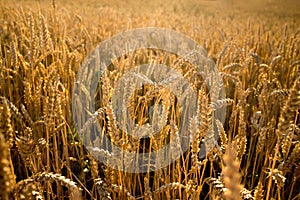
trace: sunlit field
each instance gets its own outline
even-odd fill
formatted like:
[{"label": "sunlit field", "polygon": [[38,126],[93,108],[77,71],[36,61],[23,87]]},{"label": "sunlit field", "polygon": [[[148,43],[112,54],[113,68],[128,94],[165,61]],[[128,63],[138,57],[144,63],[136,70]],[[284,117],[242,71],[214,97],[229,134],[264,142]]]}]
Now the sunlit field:
[{"label": "sunlit field", "polygon": [[[186,0],[149,1],[141,0],[38,0],[0,0],[0,200],[21,199],[29,200],[34,199],[70,199],[77,200],[94,199],[179,200],[218,199],[293,200],[300,199],[300,2],[296,0]],[[141,49],[114,59],[100,78],[96,93],[88,97],[94,99],[97,114],[87,113],[95,118],[102,131],[91,143],[104,145],[109,141],[124,150],[149,155],[167,145],[171,140],[178,141],[180,137],[182,108],[177,97],[167,88],[145,84],[128,95],[128,113],[138,127],[154,121],[152,108],[159,105],[167,111],[168,115],[156,114],[159,119],[164,120],[164,126],[158,133],[147,138],[137,138],[127,135],[117,124],[113,108],[112,94],[122,89],[116,83],[125,74],[139,65],[153,63],[167,65],[183,76],[197,96],[196,116],[184,120],[190,128],[187,134],[194,136],[185,152],[179,142],[173,145],[176,150],[166,155],[165,160],[179,154],[177,159],[166,166],[153,170],[159,159],[144,165],[144,173],[135,173],[113,168],[96,158],[81,138],[82,130],[78,130],[79,119],[73,116],[88,111],[83,107],[71,108],[81,102],[74,93],[78,74],[85,60],[97,45],[113,36],[134,29],[147,27],[165,28],[184,34],[198,43],[206,52],[204,58],[214,63],[219,80],[208,65],[196,66],[174,54],[157,49]],[[105,155],[108,162],[114,162],[112,153],[105,149],[99,149],[99,155]],[[80,91],[87,95],[88,89],[80,86]],[[223,121],[216,116],[219,111],[224,117]],[[209,73],[209,77],[200,76],[204,71]],[[123,102],[121,97],[116,103]],[[133,163],[124,163],[128,166]]]}]

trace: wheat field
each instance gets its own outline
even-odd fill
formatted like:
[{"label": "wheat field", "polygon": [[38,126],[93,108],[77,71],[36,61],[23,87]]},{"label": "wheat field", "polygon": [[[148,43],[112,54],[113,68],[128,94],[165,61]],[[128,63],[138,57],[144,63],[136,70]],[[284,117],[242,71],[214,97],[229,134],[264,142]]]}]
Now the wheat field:
[{"label": "wheat field", "polygon": [[[75,200],[92,199],[134,199],[138,200],[177,199],[218,199],[293,200],[300,199],[300,3],[296,0],[251,0],[247,1],[229,0],[210,1],[198,0],[151,1],[117,0],[46,0],[40,1],[26,0],[0,1],[0,185],[0,200],[15,199],[71,199]],[[224,98],[218,99],[219,94],[209,92],[203,79],[191,64],[181,60],[176,55],[153,49],[142,49],[113,60],[109,70],[102,76],[94,98],[98,111],[97,120],[108,139],[121,148],[142,153],[151,153],[165,146],[172,139],[178,142],[179,134],[181,109],[177,99],[169,90],[145,84],[131,94],[129,112],[137,124],[143,124],[150,121],[149,108],[155,104],[160,104],[171,113],[166,116],[158,116],[166,121],[165,126],[158,134],[147,139],[138,139],[130,137],[118,129],[112,109],[111,92],[117,87],[115,83],[123,74],[137,65],[152,62],[169,65],[184,76],[191,85],[198,98],[197,117],[188,120],[195,137],[186,151],[176,160],[163,168],[153,171],[150,164],[145,166],[148,170],[143,173],[131,173],[112,168],[97,160],[82,142],[72,115],[73,94],[77,75],[86,57],[99,43],[121,32],[142,27],[159,27],[178,31],[197,41],[207,52],[207,56],[214,62],[222,81],[214,89],[218,91],[224,88]],[[204,147],[202,143],[208,134],[220,136],[211,142],[217,143],[203,157],[199,156]],[[215,111],[226,107],[224,122],[218,120]],[[175,143],[175,148],[181,151],[180,143]],[[180,65],[172,65],[179,60]],[[109,155],[104,149],[101,153]],[[212,82],[219,81],[211,77]]]}]

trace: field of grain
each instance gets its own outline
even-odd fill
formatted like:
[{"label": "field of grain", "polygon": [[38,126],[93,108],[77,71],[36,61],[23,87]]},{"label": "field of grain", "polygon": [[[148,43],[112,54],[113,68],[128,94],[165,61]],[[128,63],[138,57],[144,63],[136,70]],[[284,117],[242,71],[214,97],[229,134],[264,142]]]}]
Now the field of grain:
[{"label": "field of grain", "polygon": [[[18,0],[8,1],[0,0],[0,200],[17,199],[79,199],[142,199],[146,200],[171,199],[218,199],[293,200],[300,199],[300,9],[300,3],[296,0],[215,0],[173,0],[160,1],[108,0]],[[164,128],[155,136],[140,140],[128,136],[117,128],[112,108],[111,93],[116,87],[115,82],[128,70],[137,65],[152,62],[169,65],[184,76],[191,85],[198,98],[197,117],[187,120],[195,137],[186,151],[176,160],[163,168],[152,171],[150,164],[145,166],[147,170],[142,173],[132,173],[112,168],[94,157],[81,140],[72,115],[73,94],[77,75],[86,57],[99,43],[119,33],[136,28],[157,27],[170,29],[182,33],[198,42],[207,52],[207,57],[213,60],[221,78],[221,82],[211,76],[210,81],[218,84],[213,88],[217,93],[210,92],[205,85],[205,81],[190,63],[160,50],[143,49],[116,59],[100,81],[95,98],[98,111],[97,120],[107,138],[120,148],[141,153],[150,153],[162,148],[173,138],[177,141],[179,137],[181,106],[171,92],[165,89],[145,85],[130,95],[130,112],[136,123],[141,124],[149,121],[149,109],[155,102],[162,103],[169,111]],[[199,156],[204,147],[202,143],[209,136],[215,144],[203,157]],[[218,120],[215,111],[226,107],[224,123]],[[225,97],[218,99],[221,86],[224,90]],[[175,147],[181,152],[181,145],[175,143]],[[102,154],[111,155],[103,149]],[[179,60],[179,65],[172,65]]]}]

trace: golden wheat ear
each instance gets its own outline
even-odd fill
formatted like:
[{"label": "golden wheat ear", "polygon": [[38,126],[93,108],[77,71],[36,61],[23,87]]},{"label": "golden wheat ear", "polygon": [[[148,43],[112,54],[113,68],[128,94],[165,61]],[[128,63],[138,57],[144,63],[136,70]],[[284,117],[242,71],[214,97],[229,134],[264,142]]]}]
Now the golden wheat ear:
[{"label": "golden wheat ear", "polygon": [[[77,186],[77,184],[64,176],[61,175],[56,173],[46,172],[42,172],[40,173],[36,173],[32,176],[17,183],[17,185],[14,191],[16,195],[17,194],[24,191],[24,188],[29,188],[28,187],[29,185],[37,183],[41,183],[42,184],[41,186],[45,185],[42,183],[44,182],[56,182],[56,183],[66,187],[69,189],[70,198],[73,200],[80,200],[82,199],[81,188]],[[26,189],[24,192],[27,192],[28,189]]]},{"label": "golden wheat ear", "polygon": [[0,178],[1,176],[0,185],[0,199],[6,200],[11,199],[10,197],[11,193],[15,187],[16,179],[11,158],[10,151],[13,146],[14,142],[14,135],[12,126],[11,121],[11,115],[10,110],[8,104],[8,100],[5,98],[1,97],[0,100]]},{"label": "golden wheat ear", "polygon": [[11,199],[10,195],[13,190],[15,186],[16,179],[14,175],[13,170],[11,166],[11,161],[9,149],[9,146],[5,140],[5,139],[2,133],[0,133],[0,178],[1,176],[0,183],[0,199],[7,200]]},{"label": "golden wheat ear", "polygon": [[223,158],[225,166],[223,167],[222,171],[224,175],[224,184],[226,188],[225,195],[226,199],[229,200],[240,200],[242,199],[240,193],[243,188],[240,182],[241,182],[241,175],[239,172],[240,164],[238,160],[237,161],[237,156],[238,156],[236,148],[232,144],[228,144],[224,155]]},{"label": "golden wheat ear", "polygon": [[259,182],[255,189],[254,194],[254,200],[263,200],[264,198],[264,194],[263,185],[260,180]]}]

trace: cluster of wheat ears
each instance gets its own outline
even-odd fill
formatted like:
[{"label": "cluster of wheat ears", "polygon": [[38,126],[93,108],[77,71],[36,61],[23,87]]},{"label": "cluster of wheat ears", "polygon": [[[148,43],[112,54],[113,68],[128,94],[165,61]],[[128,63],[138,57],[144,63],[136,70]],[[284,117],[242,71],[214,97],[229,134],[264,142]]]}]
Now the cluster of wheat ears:
[{"label": "cluster of wheat ears", "polygon": [[[236,10],[228,15],[212,12],[177,4],[165,13],[162,5],[155,11],[140,11],[130,15],[126,11],[130,6],[123,8],[104,6],[95,8],[96,12],[88,10],[79,14],[68,5],[64,7],[53,1],[51,6],[37,8],[13,5],[1,5],[0,14],[0,199],[197,199],[300,199],[300,33],[296,13],[287,15],[279,9],[278,16],[267,12],[253,15]],[[187,119],[191,132],[195,135],[188,149],[176,160],[165,167],[152,171],[149,163],[147,172],[141,173],[131,173],[114,169],[92,156],[79,137],[80,130],[76,130],[72,114],[72,94],[77,73],[82,63],[91,50],[100,42],[117,33],[134,28],[148,26],[155,26],[173,29],[188,35],[204,47],[215,64],[222,78],[221,82],[212,75],[209,81],[215,82],[213,90],[207,90],[206,82],[195,66],[171,53],[150,49],[142,49],[116,59],[103,75],[94,98],[98,109],[97,119],[102,129],[102,134],[116,145],[128,151],[143,153],[150,153],[161,148],[173,140],[178,141],[179,135],[181,108],[175,96],[167,89],[145,84],[126,97],[130,104],[129,111],[135,123],[141,125],[151,121],[149,107],[160,104],[169,112],[168,116],[159,116],[166,124],[159,133],[148,138],[139,139],[127,135],[117,127],[111,101],[111,97],[116,81],[120,79],[126,71],[138,65],[153,62],[170,66],[185,77],[198,97],[198,109],[196,118]],[[202,141],[215,143],[203,158],[198,156],[203,147]],[[216,118],[215,111],[226,107],[224,124]],[[96,144],[108,142],[99,135],[93,143]],[[219,99],[220,88],[223,87],[226,97]],[[100,149],[99,154],[105,154],[109,159],[109,152]],[[209,71],[209,66],[204,65],[201,71]],[[174,145],[180,153],[180,143]],[[84,108],[78,108],[78,112],[85,112]],[[220,135],[219,139],[213,139],[215,134]]]}]

